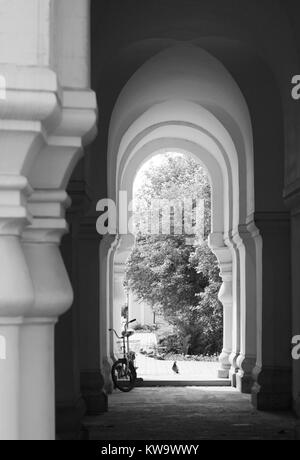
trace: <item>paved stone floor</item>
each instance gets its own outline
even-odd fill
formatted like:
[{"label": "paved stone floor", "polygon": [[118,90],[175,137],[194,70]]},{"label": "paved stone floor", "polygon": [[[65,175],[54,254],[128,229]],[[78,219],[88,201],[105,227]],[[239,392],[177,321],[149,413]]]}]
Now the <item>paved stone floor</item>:
[{"label": "paved stone floor", "polygon": [[265,413],[255,411],[250,403],[250,396],[242,395],[236,390],[232,388],[181,387],[177,388],[137,388],[127,395],[117,391],[109,398],[109,412],[98,417],[89,417],[84,421],[91,440],[233,440],[292,440],[296,438],[295,433],[296,421],[291,413]]}]

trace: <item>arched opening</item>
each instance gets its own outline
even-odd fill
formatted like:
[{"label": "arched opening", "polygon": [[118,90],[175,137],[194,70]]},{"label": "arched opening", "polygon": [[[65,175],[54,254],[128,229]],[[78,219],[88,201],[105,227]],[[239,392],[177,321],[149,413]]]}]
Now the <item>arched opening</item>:
[{"label": "arched opening", "polygon": [[[217,380],[219,367],[218,358],[222,349],[223,321],[223,308],[218,299],[221,282],[217,260],[208,245],[208,237],[211,232],[211,179],[204,163],[199,161],[197,156],[184,151],[171,151],[167,149],[148,158],[136,172],[133,184],[133,224],[134,243],[125,266],[125,314],[129,319],[136,318],[135,334],[131,339],[131,347],[136,354],[137,374],[142,380],[143,387],[157,383],[161,385],[182,384],[204,385],[208,383],[220,386],[229,384],[229,380]],[[225,373],[221,368],[219,375]]]},{"label": "arched opening", "polygon": [[[223,377],[231,376],[232,383],[244,392],[250,392],[253,382],[252,372],[256,362],[256,314],[261,298],[261,238],[253,220],[254,204],[253,140],[250,118],[246,103],[237,85],[222,64],[205,51],[195,46],[176,46],[156,55],[141,67],[126,85],[118,99],[111,121],[108,154],[109,197],[116,201],[118,210],[122,209],[119,192],[126,191],[129,202],[132,198],[132,185],[136,172],[143,163],[156,153],[165,149],[188,151],[207,167],[212,181],[212,225],[209,243],[219,262],[222,281],[220,299],[224,307],[224,343],[221,359]],[[105,293],[101,307],[102,323],[107,330],[116,320],[114,313],[114,290],[123,278],[122,267],[127,259],[132,245],[132,237],[118,220],[117,235],[104,238],[100,252],[105,258],[106,275],[102,277],[102,286]],[[114,343],[108,338],[103,341],[102,354],[106,366],[114,357]],[[104,327],[102,333],[107,337]]]}]

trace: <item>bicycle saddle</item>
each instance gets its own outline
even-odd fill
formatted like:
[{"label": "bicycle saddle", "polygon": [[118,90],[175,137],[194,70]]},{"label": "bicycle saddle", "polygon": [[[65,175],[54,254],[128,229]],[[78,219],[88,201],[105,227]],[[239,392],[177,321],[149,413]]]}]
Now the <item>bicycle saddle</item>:
[{"label": "bicycle saddle", "polygon": [[126,332],[124,331],[122,332],[122,336],[128,338],[126,337],[130,337],[134,334],[134,330],[127,330]]}]

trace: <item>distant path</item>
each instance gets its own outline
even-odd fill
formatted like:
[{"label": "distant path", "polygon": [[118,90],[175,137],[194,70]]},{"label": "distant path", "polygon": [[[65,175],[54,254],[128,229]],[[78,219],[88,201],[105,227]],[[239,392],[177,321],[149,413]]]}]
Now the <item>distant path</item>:
[{"label": "distant path", "polygon": [[217,375],[220,365],[216,362],[181,361],[177,363],[180,374],[175,374],[172,369],[174,361],[164,361],[146,357],[146,356],[139,354],[137,356],[136,362],[138,377],[142,378],[145,380],[159,380],[186,381],[190,380],[192,381],[203,380],[201,381],[218,380]]},{"label": "distant path", "polygon": [[154,351],[157,346],[157,339],[155,333],[136,333],[131,339],[131,349],[136,352],[137,357],[136,362],[138,377],[148,381],[189,381],[195,381],[199,380],[204,381],[211,381],[222,380],[217,378],[218,370],[220,366],[218,362],[181,361],[177,363],[180,373],[176,374],[172,371],[172,367],[175,361],[167,360],[167,361],[150,358],[138,352],[142,349],[148,352]]}]

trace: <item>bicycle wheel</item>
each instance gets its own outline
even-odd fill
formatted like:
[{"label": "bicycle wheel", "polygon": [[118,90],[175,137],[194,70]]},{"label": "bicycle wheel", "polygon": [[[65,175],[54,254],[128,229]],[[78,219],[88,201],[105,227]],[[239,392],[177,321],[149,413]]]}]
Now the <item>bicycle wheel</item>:
[{"label": "bicycle wheel", "polygon": [[127,364],[124,360],[120,360],[115,362],[112,368],[112,377],[114,384],[116,388],[123,392],[130,392],[134,388],[135,384],[136,376],[136,372],[134,367],[132,363]]}]

